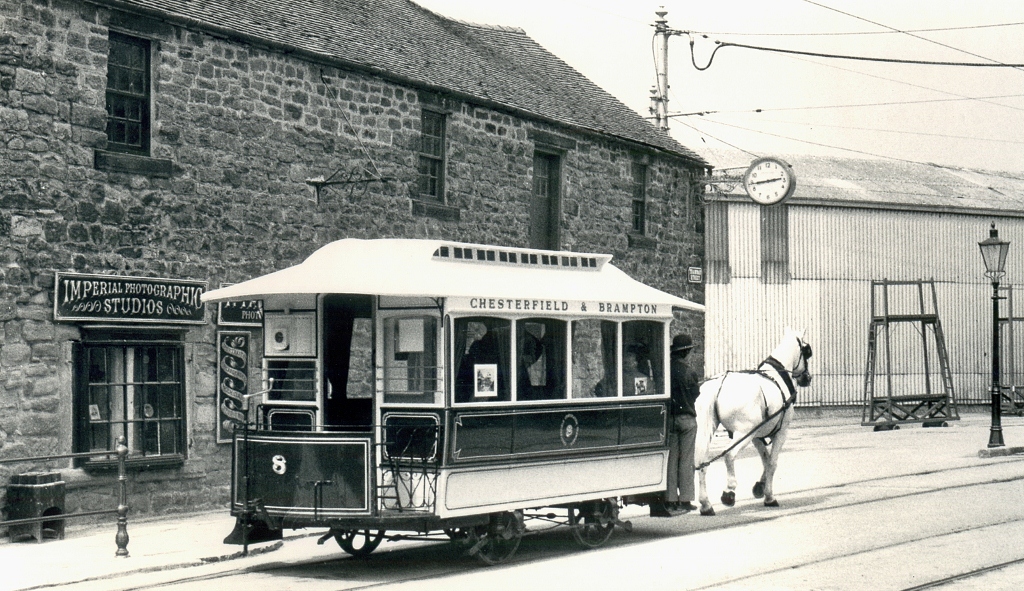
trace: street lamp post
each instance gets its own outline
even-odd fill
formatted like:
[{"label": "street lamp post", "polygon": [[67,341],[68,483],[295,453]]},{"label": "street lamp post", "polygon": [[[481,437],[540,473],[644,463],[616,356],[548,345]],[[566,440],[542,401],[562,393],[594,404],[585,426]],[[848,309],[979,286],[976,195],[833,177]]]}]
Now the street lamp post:
[{"label": "street lamp post", "polygon": [[979,243],[980,248],[986,269],[985,276],[990,279],[993,287],[992,303],[993,315],[992,338],[991,424],[988,448],[1004,446],[1001,424],[1001,401],[999,352],[1000,348],[999,325],[999,282],[1004,274],[1005,262],[1010,242],[999,239],[995,224],[992,224],[988,238]]}]

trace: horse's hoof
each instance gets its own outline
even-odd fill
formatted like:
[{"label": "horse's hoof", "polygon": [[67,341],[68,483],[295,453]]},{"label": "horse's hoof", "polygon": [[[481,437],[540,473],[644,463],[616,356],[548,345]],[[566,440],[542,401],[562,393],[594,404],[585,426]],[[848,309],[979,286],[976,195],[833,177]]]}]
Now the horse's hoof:
[{"label": "horse's hoof", "polygon": [[753,491],[752,490],[754,498],[762,498],[764,495],[765,485],[763,481],[760,481],[754,484]]},{"label": "horse's hoof", "polygon": [[725,491],[722,495],[721,500],[723,504],[730,507],[735,505],[735,491]]},{"label": "horse's hoof", "polygon": [[765,500],[764,502],[764,506],[767,507],[778,507],[780,506],[777,500],[773,499],[771,500]]},{"label": "horse's hoof", "polygon": [[709,506],[707,507],[701,507],[700,511],[700,515],[705,516],[713,516],[716,514],[713,508],[714,507]]}]

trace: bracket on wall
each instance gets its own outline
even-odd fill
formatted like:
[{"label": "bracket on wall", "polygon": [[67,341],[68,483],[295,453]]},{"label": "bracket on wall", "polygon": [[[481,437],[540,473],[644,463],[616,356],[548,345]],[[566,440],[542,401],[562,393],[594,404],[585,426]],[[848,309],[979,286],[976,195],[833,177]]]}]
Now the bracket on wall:
[{"label": "bracket on wall", "polygon": [[316,177],[308,178],[303,181],[314,189],[315,202],[320,205],[321,192],[324,187],[340,185],[346,185],[353,188],[358,185],[366,186],[371,183],[377,182],[384,183],[397,180],[396,178],[367,175],[367,171],[350,171],[343,173],[340,168],[330,176],[326,178],[321,175]]}]

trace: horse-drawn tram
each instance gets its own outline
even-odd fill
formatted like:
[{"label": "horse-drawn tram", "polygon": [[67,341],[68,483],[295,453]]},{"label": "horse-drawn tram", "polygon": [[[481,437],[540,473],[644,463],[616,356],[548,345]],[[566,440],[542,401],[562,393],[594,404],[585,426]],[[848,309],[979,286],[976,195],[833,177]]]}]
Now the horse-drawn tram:
[{"label": "horse-drawn tram", "polygon": [[531,517],[569,526],[579,543],[592,548],[606,541],[617,523],[620,500],[666,489],[669,327],[675,310],[703,311],[702,306],[637,282],[609,263],[611,256],[422,240],[344,240],[326,245],[297,266],[204,294],[206,302],[263,300],[263,386],[249,413],[251,423],[234,431],[232,513],[239,517],[241,537],[253,535],[252,523],[271,531],[324,526],[348,554],[368,554],[384,539],[452,539],[466,544],[469,553],[492,565],[513,555]]}]

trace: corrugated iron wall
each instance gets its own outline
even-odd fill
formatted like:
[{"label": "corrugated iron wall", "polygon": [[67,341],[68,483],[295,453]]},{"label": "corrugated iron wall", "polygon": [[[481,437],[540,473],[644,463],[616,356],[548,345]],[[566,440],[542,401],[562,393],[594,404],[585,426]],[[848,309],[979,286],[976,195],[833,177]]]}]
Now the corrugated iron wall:
[{"label": "corrugated iron wall", "polygon": [[[733,276],[728,284],[706,285],[706,371],[709,376],[730,369],[752,368],[772,351],[787,326],[804,330],[815,352],[812,364],[814,380],[810,388],[800,390],[800,405],[862,405],[871,310],[871,281],[876,280],[934,280],[938,313],[945,338],[957,401],[987,403],[991,368],[992,287],[986,276],[977,243],[987,237],[991,221],[996,223],[1000,236],[1011,242],[1004,284],[1024,279],[1024,219],[953,214],[789,205],[790,283],[765,285],[760,276],[760,206],[729,202],[729,258]],[[890,334],[894,394],[923,393],[925,342],[930,342],[928,352],[933,392],[941,392],[934,340],[922,340],[919,324],[893,325]],[[1008,382],[1024,382],[1024,323],[1015,323],[1011,346],[1010,331],[1003,329],[1004,374]],[[912,312],[918,308],[917,293],[891,289],[889,301],[890,313]],[[1024,297],[1018,289],[1015,315],[1024,315]],[[926,312],[931,310],[931,292],[925,291]],[[884,393],[885,383],[876,382],[876,392]],[[1000,311],[1007,314],[1005,301]],[[1012,345],[1014,357],[1008,357]]]}]

